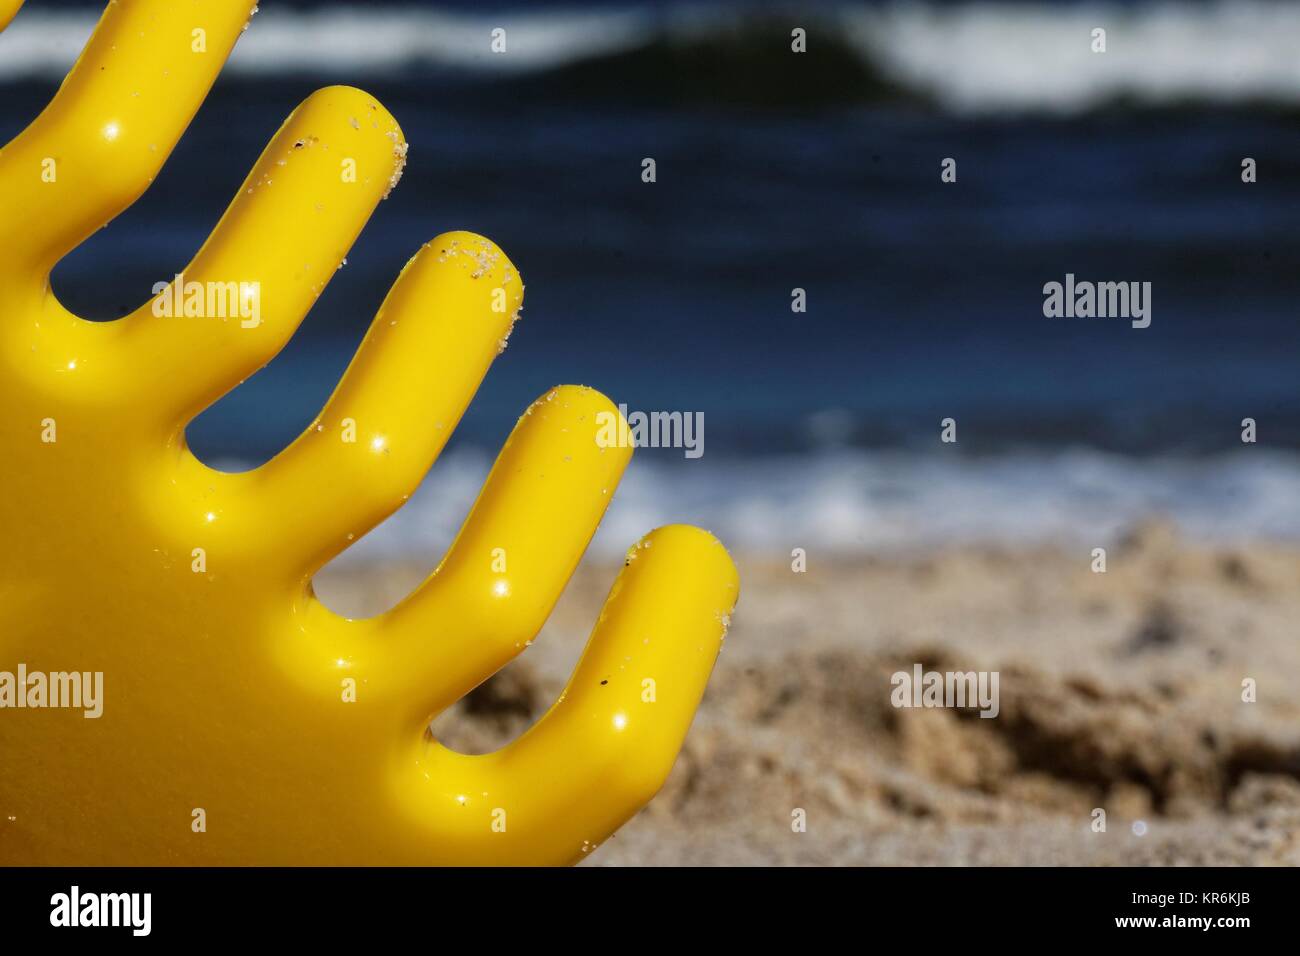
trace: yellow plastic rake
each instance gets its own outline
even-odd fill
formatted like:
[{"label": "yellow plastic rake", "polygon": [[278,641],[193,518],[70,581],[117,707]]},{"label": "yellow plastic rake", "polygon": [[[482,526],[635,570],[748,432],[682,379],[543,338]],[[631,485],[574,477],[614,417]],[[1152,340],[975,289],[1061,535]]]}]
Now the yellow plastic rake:
[{"label": "yellow plastic rake", "polygon": [[[143,194],[187,126],[251,15],[252,0],[116,0],[48,109],[0,153],[0,579],[0,672],[103,676],[102,716],[34,699],[32,685],[0,687],[0,864],[550,864],[580,860],[653,796],[671,767],[715,661],[739,587],[726,550],[707,532],[679,525],[658,529],[633,547],[565,693],[529,732],[496,754],[454,754],[428,735],[428,721],[512,659],[539,631],[604,512],[631,452],[596,442],[601,418],[619,412],[595,390],[568,386],[546,393],[519,420],[458,536],[436,571],[398,607],[372,620],[344,620],[315,600],[313,573],[403,504],[440,452],[509,331],[524,297],[520,273],[492,242],[470,233],[446,233],[422,247],[401,272],[346,374],[316,421],[277,458],[245,474],[218,473],[197,461],[184,444],[185,424],[281,350],[401,171],[407,146],[396,121],[367,93],[337,86],[314,93],[284,122],[198,255],[156,300],[117,322],[88,322],[64,310],[48,286],[51,267]],[[8,23],[19,3],[0,0],[0,24]]]}]

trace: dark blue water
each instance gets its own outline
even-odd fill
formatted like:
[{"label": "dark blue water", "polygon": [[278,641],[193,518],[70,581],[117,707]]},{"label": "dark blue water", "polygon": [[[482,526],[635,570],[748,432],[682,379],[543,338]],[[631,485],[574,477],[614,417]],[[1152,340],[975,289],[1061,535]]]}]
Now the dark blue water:
[{"label": "dark blue water", "polygon": [[[1271,444],[1300,447],[1296,278],[1300,271],[1300,129],[1294,116],[1275,109],[1104,110],[1079,117],[963,118],[905,99],[826,97],[803,106],[745,92],[783,86],[757,59],[738,57],[712,90],[668,84],[653,60],[588,64],[580,75],[479,79],[418,72],[364,82],[399,119],[412,145],[407,171],[284,354],[192,424],[190,440],[201,456],[268,457],[310,420],[330,392],[393,278],[419,244],[448,228],[470,228],[498,241],[525,274],[525,314],[462,426],[460,441],[495,447],[530,400],[554,383],[589,383],[633,408],[704,411],[711,453],[803,449],[826,437],[867,447],[929,442],[943,416],[961,419],[967,447],[1090,445],[1130,452],[1240,448],[1239,421],[1259,418]],[[58,267],[53,284],[67,306],[89,317],[111,319],[141,304],[154,282],[182,270],[287,112],[318,85],[352,80],[327,68],[308,78],[223,79],[146,198]],[[1044,319],[1042,285],[1071,272],[1083,279],[1152,282],[1153,325],[1138,331],[1121,319]],[[25,82],[0,87],[0,140],[15,133],[53,91],[49,84]],[[1259,183],[1240,182],[1241,157],[1259,161]],[[658,183],[640,182],[640,162],[649,155],[658,163]],[[958,160],[958,183],[940,183],[940,159]],[[807,289],[808,313],[791,313],[792,288]]]}]

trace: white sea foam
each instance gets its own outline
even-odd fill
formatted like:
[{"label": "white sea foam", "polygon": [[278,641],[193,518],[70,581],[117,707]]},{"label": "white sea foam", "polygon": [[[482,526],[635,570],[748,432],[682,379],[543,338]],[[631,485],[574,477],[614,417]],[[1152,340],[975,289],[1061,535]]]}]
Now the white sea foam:
[{"label": "white sea foam", "polygon": [[[1137,523],[1154,518],[1168,519],[1193,540],[1240,542],[1261,538],[1300,544],[1300,455],[1245,447],[1240,452],[1214,457],[1135,458],[1081,449],[1057,453],[1027,452],[981,457],[944,453],[842,450],[813,455],[749,459],[667,460],[646,449],[636,456],[593,543],[592,554],[604,558],[618,557],[642,534],[665,523],[686,522],[709,528],[733,549],[787,560],[793,547],[828,553],[894,553],[924,550],[951,543],[1023,544],[1049,542],[1089,548],[1109,544]],[[408,557],[434,564],[466,516],[491,463],[485,452],[461,450],[438,463],[421,489],[403,509],[345,553],[342,562]]]},{"label": "white sea foam", "polygon": [[[635,9],[563,13],[518,11],[495,18],[426,8],[359,5],[306,12],[272,7],[258,14],[238,44],[226,67],[231,74],[260,76],[329,70],[362,77],[397,73],[413,64],[496,71],[530,71],[630,48],[649,34],[649,12]],[[39,3],[30,5],[0,37],[0,81],[34,77],[61,78],[71,67],[99,17],[90,11],[40,11]],[[506,55],[495,54],[490,47],[492,29],[506,27]]]},{"label": "white sea foam", "polygon": [[[847,42],[898,85],[929,94],[944,107],[963,114],[996,111],[1072,112],[1122,96],[1141,106],[1184,101],[1300,104],[1300,4],[1275,0],[1171,0],[1135,6],[1106,2],[1047,4],[980,2],[957,4],[902,0],[888,4],[798,7],[780,16],[809,29],[811,56],[819,42]],[[328,70],[358,83],[374,75],[394,74],[414,64],[464,71],[529,72],[597,56],[631,51],[657,37],[680,42],[734,32],[738,22],[734,5],[684,5],[655,7],[631,4],[602,10],[518,10],[490,15],[405,6],[373,6],[302,12],[269,5],[240,42],[227,69],[233,74],[261,76]],[[93,12],[50,12],[33,3],[0,38],[0,82],[33,77],[59,79],[71,66],[94,25]],[[495,55],[488,46],[494,27],[507,29],[508,55]],[[1091,52],[1091,31],[1099,26],[1107,30],[1107,53]]]},{"label": "white sea foam", "polygon": [[[1102,2],[1050,6],[1003,3],[975,3],[941,7],[926,3],[901,3],[865,8],[845,16],[857,43],[887,75],[907,87],[929,93],[948,108],[960,112],[1011,110],[1067,112],[1085,109],[1121,96],[1145,106],[1184,101],[1227,103],[1255,100],[1287,104],[1300,103],[1300,4],[1270,0],[1222,0],[1208,3],[1171,0],[1138,6]],[[1106,53],[1093,53],[1090,39],[1095,28],[1106,29]]]}]

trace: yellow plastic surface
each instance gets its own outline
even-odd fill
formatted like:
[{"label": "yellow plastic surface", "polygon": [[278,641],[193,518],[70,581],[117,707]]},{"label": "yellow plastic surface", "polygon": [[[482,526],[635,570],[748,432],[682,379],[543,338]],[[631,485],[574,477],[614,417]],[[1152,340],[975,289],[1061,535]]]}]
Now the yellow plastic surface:
[{"label": "yellow plastic surface", "polygon": [[[0,672],[103,672],[102,717],[52,707],[0,708],[0,864],[553,864],[581,860],[652,797],[670,770],[720,648],[739,585],[726,550],[708,533],[684,526],[661,527],[632,549],[564,695],[527,734],[497,753],[472,757],[451,752],[428,735],[429,720],[515,657],[539,631],[607,507],[631,450],[597,446],[597,413],[617,410],[595,390],[563,386],[543,396],[520,419],[455,542],[429,580],[393,610],[372,620],[346,620],[322,606],[310,590],[314,572],[403,504],[451,434],[516,317],[524,290],[518,271],[491,242],[469,233],[444,234],[423,247],[402,271],[345,376],[319,418],[285,452],[250,473],[222,474],[200,463],[185,446],[186,422],[272,358],[292,334],[401,170],[406,145],[395,120],[368,94],[339,86],[314,93],[289,117],[184,275],[185,281],[260,283],[260,318],[159,316],[148,304],[120,321],[93,323],[68,313],[49,290],[53,264],[141,196],[186,128],[251,14],[251,0],[117,0],[49,107],[0,154]],[[0,24],[18,5],[0,0]]]}]

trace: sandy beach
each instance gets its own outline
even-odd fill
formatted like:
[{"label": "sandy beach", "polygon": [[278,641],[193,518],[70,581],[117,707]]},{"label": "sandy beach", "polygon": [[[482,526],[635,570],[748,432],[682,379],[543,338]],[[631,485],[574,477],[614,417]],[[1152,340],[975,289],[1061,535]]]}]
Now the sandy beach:
[{"label": "sandy beach", "polygon": [[[1300,668],[1300,551],[1259,543],[1237,548],[1189,543],[1165,523],[1134,527],[1109,553],[1106,573],[1093,573],[1090,553],[1049,546],[1013,549],[971,545],[891,557],[810,554],[804,574],[772,556],[740,555],[742,600],[700,711],[668,783],[653,803],[593,854],[591,865],[698,864],[1014,864],[1045,865],[1300,864],[1300,700],[1293,685]],[[617,568],[589,561],[582,566],[538,640],[518,660],[436,721],[435,730],[448,745],[470,753],[492,750],[520,734],[558,696]],[[988,670],[1000,674],[1000,708],[997,717],[983,720],[974,709],[896,709],[891,703],[891,674],[922,664],[928,671]],[[326,569],[317,590],[336,610],[358,615],[383,609],[419,581],[425,570],[406,562]],[[1256,681],[1257,701],[1242,701],[1244,679]],[[791,828],[796,808],[806,815],[806,832]],[[1106,832],[1093,829],[1097,808],[1106,810]]]}]

